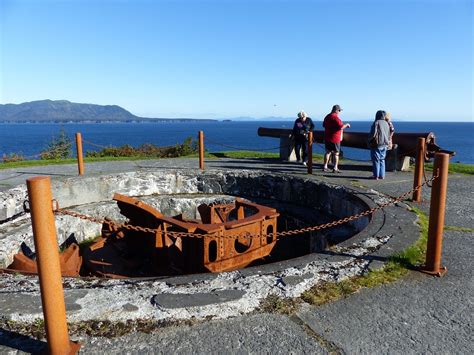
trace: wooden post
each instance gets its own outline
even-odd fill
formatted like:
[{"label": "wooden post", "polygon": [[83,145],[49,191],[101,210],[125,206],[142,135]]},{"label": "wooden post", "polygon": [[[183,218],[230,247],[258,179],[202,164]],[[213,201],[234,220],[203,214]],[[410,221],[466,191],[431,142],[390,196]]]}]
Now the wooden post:
[{"label": "wooden post", "polygon": [[79,175],[83,175],[84,171],[83,158],[82,144],[82,140],[81,133],[77,132],[75,135],[76,139],[77,157],[78,165],[78,171]]},{"label": "wooden post", "polygon": [[52,197],[50,181],[50,177],[44,176],[38,176],[27,179],[27,183],[35,248],[37,256],[37,265],[40,284],[41,296],[48,347],[50,354],[67,354],[76,353],[79,349],[80,345],[69,340],[64,297],[61,274],[58,245],[56,237],[56,230],[52,204]]},{"label": "wooden post", "polygon": [[436,153],[435,157],[433,174],[439,174],[437,179],[433,180],[431,195],[429,221],[428,236],[426,259],[425,265],[422,267],[422,271],[431,275],[442,276],[446,273],[447,269],[440,265],[441,261],[442,245],[444,226],[447,189],[449,161],[449,155],[445,153]]},{"label": "wooden post", "polygon": [[[419,137],[417,143],[416,159],[415,164],[414,179],[413,188],[414,188],[422,184],[422,180],[424,167],[425,153],[425,138]],[[415,202],[421,202],[421,187],[414,191],[411,199]]]},{"label": "wooden post", "polygon": [[199,168],[202,170],[204,170],[204,136],[203,131],[199,131],[198,137],[199,145]]},{"label": "wooden post", "polygon": [[307,172],[308,174],[312,174],[312,164],[313,160],[312,157],[313,137],[313,133],[311,130],[308,134],[308,153]]}]

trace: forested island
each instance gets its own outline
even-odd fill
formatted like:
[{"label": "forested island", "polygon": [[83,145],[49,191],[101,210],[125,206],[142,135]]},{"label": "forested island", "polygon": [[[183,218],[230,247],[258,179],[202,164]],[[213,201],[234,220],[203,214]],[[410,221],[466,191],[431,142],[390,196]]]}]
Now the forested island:
[{"label": "forested island", "polygon": [[0,104],[0,123],[142,123],[165,122],[187,122],[192,121],[209,122],[213,122],[218,120],[210,119],[178,118],[147,118],[137,116],[117,105],[103,105],[80,103],[76,103],[65,100],[41,100],[17,104]]}]

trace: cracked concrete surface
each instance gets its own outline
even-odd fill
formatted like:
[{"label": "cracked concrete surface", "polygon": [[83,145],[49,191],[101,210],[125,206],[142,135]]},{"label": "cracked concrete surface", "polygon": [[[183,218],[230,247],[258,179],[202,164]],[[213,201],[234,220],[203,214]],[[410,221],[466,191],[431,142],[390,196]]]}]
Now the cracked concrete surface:
[{"label": "cracked concrete surface", "polygon": [[[84,341],[82,353],[94,353],[106,348],[108,353],[136,352],[217,353],[227,352],[238,353],[268,352],[275,353],[418,353],[470,353],[474,351],[472,333],[473,295],[472,260],[470,255],[474,237],[473,232],[458,232],[450,231],[445,233],[445,244],[443,252],[443,263],[449,268],[445,278],[433,278],[413,272],[407,277],[395,283],[372,289],[366,289],[348,298],[319,307],[303,305],[294,317],[271,314],[243,315],[239,314],[227,319],[204,321],[192,326],[187,325],[170,327],[150,334],[136,333],[114,338],[86,337],[74,338]],[[472,215],[473,177],[450,175],[446,224],[473,228]],[[341,165],[345,170],[341,177],[315,172],[318,179],[350,186],[356,176],[360,184],[373,189],[375,193],[398,195],[410,189],[411,181],[399,173],[389,173],[385,182],[374,182],[364,178],[370,170],[350,170],[350,166]],[[0,351],[36,351],[44,347],[44,342],[0,330]],[[275,282],[290,291],[293,286],[311,278],[307,269],[299,273],[282,274]],[[299,166],[269,162],[261,162],[259,168],[270,170],[284,170],[288,173],[304,176]],[[398,238],[390,238],[389,248],[382,248],[374,254],[382,259],[399,248],[407,236],[394,233]],[[382,224],[389,224],[396,230],[405,223],[405,214],[397,220],[393,218],[396,214],[389,211],[380,216]],[[221,168],[244,167],[245,162],[216,161],[213,166]],[[353,257],[365,262],[364,257],[357,257],[355,247],[351,256],[327,256],[340,263]],[[133,303],[123,303],[123,312],[134,312]],[[209,285],[225,281],[211,276],[204,282]],[[168,282],[175,285],[187,284],[179,278]],[[25,281],[22,287],[34,289],[35,285]],[[426,202],[430,196],[426,188],[422,193]],[[425,202],[418,206],[426,212],[429,205]],[[232,299],[232,294],[224,294],[223,299]],[[241,274],[250,278],[248,271],[244,269]],[[458,209],[471,213],[457,214]]]},{"label": "cracked concrete surface", "polygon": [[[267,296],[272,295],[283,297],[298,297],[306,290],[323,281],[336,281],[365,272],[372,260],[372,255],[383,253],[382,249],[396,246],[401,250],[416,239],[415,215],[408,212],[406,206],[394,206],[389,209],[376,213],[370,222],[367,217],[348,223],[357,234],[341,243],[329,253],[313,253],[281,262],[252,267],[241,270],[217,274],[212,278],[193,275],[194,283],[186,283],[187,276],[173,278],[183,280],[180,285],[169,283],[166,278],[150,281],[142,281],[140,287],[131,286],[130,281],[102,280],[100,288],[94,287],[93,281],[69,279],[65,287],[65,295],[76,301],[69,305],[68,319],[72,322],[96,320],[125,321],[139,319],[147,319],[159,321],[176,321],[186,319],[224,318],[233,317],[254,311]],[[360,196],[356,197],[353,190],[312,179],[294,177],[290,175],[241,170],[237,172],[231,171],[213,170],[197,173],[174,169],[155,172],[134,172],[78,178],[57,179],[52,183],[53,196],[64,207],[70,207],[93,216],[119,218],[118,212],[113,210],[114,204],[108,201],[114,192],[143,196],[145,201],[175,213],[183,212],[191,204],[194,208],[210,194],[217,194],[213,198],[224,199],[226,194],[263,199],[279,210],[282,203],[304,208],[309,219],[314,215],[322,215],[307,223],[317,224],[320,218],[332,220],[355,214],[381,203],[385,203],[386,199],[373,191],[359,190]],[[23,322],[32,322],[41,317],[41,310],[36,307],[28,312],[20,307],[14,313],[12,303],[21,304],[21,298],[15,297],[6,302],[8,295],[17,292],[25,292],[25,279],[31,280],[31,276],[4,276],[0,280],[4,293],[0,295],[0,310],[8,319]],[[59,242],[63,241],[73,233],[79,241],[96,236],[100,231],[100,225],[68,216],[58,216],[56,220]],[[19,249],[19,244],[29,238],[29,246],[33,247],[31,231],[28,220],[22,216],[23,228],[9,228],[16,220],[9,221],[1,227],[5,232],[0,242],[0,255],[10,252],[3,264],[11,262],[13,253]],[[412,221],[402,230],[412,238],[391,243],[394,227],[385,222],[387,215]],[[184,194],[197,194],[194,199],[184,198],[179,203],[172,197]],[[40,295],[37,286],[29,290],[29,297]],[[87,289],[87,293],[77,296],[76,290]],[[125,305],[133,305],[133,310],[124,311]],[[338,228],[332,228],[332,233],[337,233]],[[163,199],[165,194],[171,198]]]}]

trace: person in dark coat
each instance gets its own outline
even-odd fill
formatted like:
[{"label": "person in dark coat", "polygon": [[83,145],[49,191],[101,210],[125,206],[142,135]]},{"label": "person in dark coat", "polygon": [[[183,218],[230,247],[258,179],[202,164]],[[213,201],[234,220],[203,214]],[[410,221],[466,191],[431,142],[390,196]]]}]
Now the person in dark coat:
[{"label": "person in dark coat", "polygon": [[306,166],[307,164],[307,158],[308,136],[310,131],[313,131],[314,127],[314,124],[311,118],[307,116],[305,112],[302,111],[298,113],[298,117],[295,121],[293,129],[292,136],[295,141],[295,150],[297,162],[303,161],[301,162]]},{"label": "person in dark coat", "polygon": [[369,135],[369,141],[371,153],[372,166],[373,174],[372,179],[384,179],[385,175],[385,159],[390,139],[390,129],[389,125],[385,119],[386,115],[386,111],[380,110],[376,112],[375,119],[371,127]]}]

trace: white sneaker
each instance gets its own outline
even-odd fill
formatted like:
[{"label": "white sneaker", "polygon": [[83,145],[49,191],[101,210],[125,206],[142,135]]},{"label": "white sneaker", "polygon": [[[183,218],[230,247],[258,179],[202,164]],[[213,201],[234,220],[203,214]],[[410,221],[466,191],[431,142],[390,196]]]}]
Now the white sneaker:
[{"label": "white sneaker", "polygon": [[305,162],[302,163],[304,164],[302,165],[307,166],[307,163]]}]

